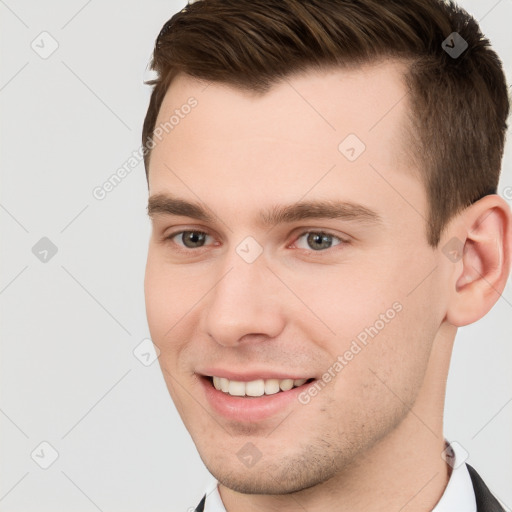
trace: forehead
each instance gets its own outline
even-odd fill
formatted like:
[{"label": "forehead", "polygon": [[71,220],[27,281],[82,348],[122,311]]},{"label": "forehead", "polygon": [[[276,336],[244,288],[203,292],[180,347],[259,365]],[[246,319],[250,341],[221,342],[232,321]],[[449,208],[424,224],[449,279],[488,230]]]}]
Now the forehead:
[{"label": "forehead", "polygon": [[409,97],[403,81],[406,65],[399,61],[384,61],[356,68],[316,70],[285,78],[263,94],[244,91],[224,84],[202,82],[185,75],[177,76],[166,93],[155,127],[164,127],[152,152],[149,174],[150,194],[168,192],[191,199],[230,199],[241,206],[248,206],[243,197],[250,196],[263,203],[292,202],[310,194],[329,199],[353,199],[354,194],[363,203],[375,191],[389,186],[389,180],[408,180],[404,187],[411,186],[410,161],[405,141],[408,127]]}]

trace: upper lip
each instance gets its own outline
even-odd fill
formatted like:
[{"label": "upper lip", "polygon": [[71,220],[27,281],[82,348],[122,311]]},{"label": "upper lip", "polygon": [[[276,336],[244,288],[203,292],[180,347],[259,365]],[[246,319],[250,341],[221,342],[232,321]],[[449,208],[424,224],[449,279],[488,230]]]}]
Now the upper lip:
[{"label": "upper lip", "polygon": [[303,372],[277,371],[265,370],[255,370],[240,372],[218,368],[206,368],[196,372],[202,375],[210,377],[213,376],[224,378],[231,380],[243,382],[248,382],[261,379],[276,379],[280,380],[289,379],[296,380],[313,378],[310,374],[308,375]]}]

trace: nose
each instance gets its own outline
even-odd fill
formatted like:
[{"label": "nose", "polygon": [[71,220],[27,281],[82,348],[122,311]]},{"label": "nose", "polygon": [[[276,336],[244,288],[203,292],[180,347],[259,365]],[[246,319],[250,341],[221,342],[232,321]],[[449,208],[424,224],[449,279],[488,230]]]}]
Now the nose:
[{"label": "nose", "polygon": [[251,263],[247,263],[235,253],[223,268],[223,272],[216,278],[216,284],[207,297],[204,307],[203,326],[207,334],[219,344],[228,347],[236,346],[242,343],[259,342],[278,336],[283,330],[285,325],[284,308],[282,284],[269,269],[263,255]]}]

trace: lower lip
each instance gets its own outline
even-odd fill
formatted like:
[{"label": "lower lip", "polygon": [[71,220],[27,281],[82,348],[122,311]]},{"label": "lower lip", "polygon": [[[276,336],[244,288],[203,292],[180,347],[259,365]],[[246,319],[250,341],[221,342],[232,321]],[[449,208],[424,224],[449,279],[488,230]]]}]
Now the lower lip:
[{"label": "lower lip", "polygon": [[270,395],[264,395],[260,397],[239,397],[233,396],[216,389],[209,378],[201,376],[200,379],[202,385],[207,399],[213,410],[226,418],[232,420],[250,422],[260,421],[275,415],[293,404],[300,405],[298,397],[307,387],[316,381],[312,381],[287,391],[283,391]]}]

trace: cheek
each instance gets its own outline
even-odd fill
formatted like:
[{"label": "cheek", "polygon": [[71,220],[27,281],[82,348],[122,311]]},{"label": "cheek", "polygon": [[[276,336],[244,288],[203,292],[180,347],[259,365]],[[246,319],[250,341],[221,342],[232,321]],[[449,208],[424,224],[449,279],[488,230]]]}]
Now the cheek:
[{"label": "cheek", "polygon": [[361,339],[369,336],[364,332],[376,323],[380,331],[383,327],[381,316],[386,315],[386,325],[399,315],[393,307],[400,295],[394,291],[395,282],[388,276],[380,276],[368,265],[360,262],[354,264],[340,265],[330,268],[325,266],[307,269],[299,269],[293,274],[283,275],[283,281],[290,284],[295,296],[289,296],[288,304],[284,309],[288,314],[288,319],[302,328],[316,344],[321,338],[321,344],[334,350],[327,350],[336,354],[342,353],[350,345],[350,341],[360,335]]},{"label": "cheek", "polygon": [[162,277],[161,270],[155,261],[149,255],[146,267],[144,286],[146,313],[149,328],[154,342],[160,345],[163,336],[172,324],[170,323],[174,308],[169,307],[172,302],[172,293],[167,284],[167,279]]},{"label": "cheek", "polygon": [[370,410],[379,409],[381,404],[396,401],[392,389],[408,404],[413,402],[423,382],[433,341],[439,325],[439,306],[432,299],[435,295],[434,284],[426,281],[411,294],[414,284],[422,281],[421,269],[431,270],[427,264],[406,274],[400,271],[401,265],[395,262],[392,267],[387,269],[366,267],[359,272],[352,268],[339,268],[329,276],[325,273],[313,276],[296,288],[297,294],[307,298],[307,304],[318,316],[321,321],[311,323],[312,315],[296,316],[296,321],[301,322],[302,329],[328,354],[324,371],[335,375],[333,389],[337,395],[348,401],[353,397],[355,406],[359,400],[375,404]]},{"label": "cheek", "polygon": [[158,254],[150,249],[148,255],[145,274],[144,288],[147,320],[154,342],[163,342],[172,336],[178,329],[184,326],[190,315],[194,314],[194,306],[199,302],[204,291],[204,286],[199,285],[197,279],[180,269],[174,267],[168,263]]},{"label": "cheek", "polygon": [[387,418],[390,426],[393,422],[393,418],[399,418],[413,405],[423,384],[428,366],[430,354],[437,327],[435,316],[429,312],[422,301],[403,296],[394,303],[399,311],[394,310],[393,318],[389,318],[387,323],[374,314],[368,318],[365,327],[355,336],[347,336],[345,343],[348,349],[346,353],[351,358],[340,373],[341,378],[335,383],[336,396],[348,396],[351,406],[358,407],[363,411],[371,412],[376,417]]},{"label": "cheek", "polygon": [[159,362],[162,368],[164,377],[170,391],[173,396],[171,388],[172,384],[164,368],[172,369],[171,361],[176,361],[177,352],[181,349],[176,333],[181,325],[179,319],[185,315],[182,311],[185,301],[183,295],[178,293],[178,285],[166,266],[161,264],[150,252],[147,261],[144,285],[146,312],[147,321],[152,341],[160,350]]},{"label": "cheek", "polygon": [[185,412],[183,401],[187,399],[180,394],[181,385],[176,379],[182,379],[181,374],[176,371],[180,354],[186,346],[187,336],[179,332],[185,323],[179,320],[184,318],[187,309],[186,289],[177,277],[176,272],[172,272],[169,265],[164,262],[150,249],[148,253],[144,283],[144,287],[147,321],[152,341],[160,351],[158,361],[169,393],[180,415]]},{"label": "cheek", "polygon": [[[185,376],[190,376],[190,368],[188,361],[192,360],[197,346],[193,341],[196,336],[205,295],[214,283],[211,272],[190,267],[172,265],[156,251],[149,250],[144,285],[147,321],[152,340],[161,352],[158,359],[166,383],[173,400],[177,400],[182,392],[172,377]],[[181,400],[187,401],[187,396],[181,396]]]},{"label": "cheek", "polygon": [[[421,389],[428,363],[431,343],[427,334],[422,337],[415,330],[411,328],[405,307],[400,313],[373,337],[369,334],[365,344],[353,337],[349,336],[343,340],[333,338],[330,348],[330,365],[324,370],[335,375],[324,391],[320,391],[317,398],[313,398],[307,407],[312,416],[328,414],[349,439],[366,439],[379,438],[395,428],[413,406]],[[333,407],[328,407],[329,400],[333,403]]]}]

